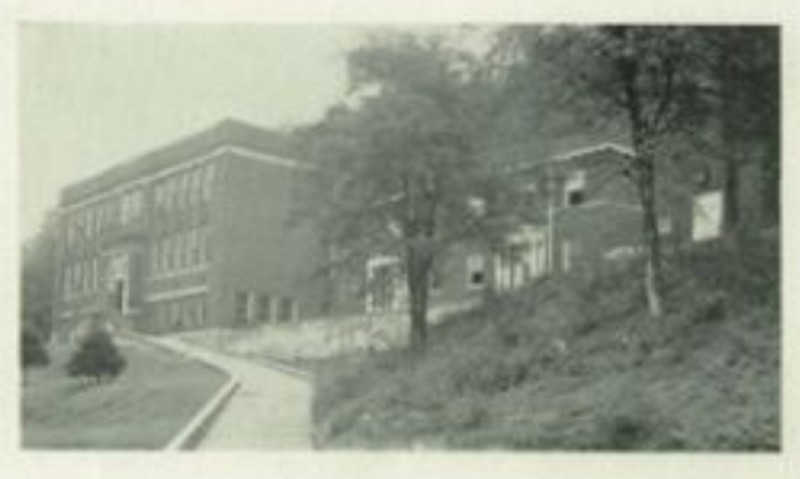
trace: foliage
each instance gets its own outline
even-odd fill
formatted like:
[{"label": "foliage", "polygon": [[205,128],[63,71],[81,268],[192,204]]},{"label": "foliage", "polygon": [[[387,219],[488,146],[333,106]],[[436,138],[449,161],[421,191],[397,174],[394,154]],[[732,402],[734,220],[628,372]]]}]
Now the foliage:
[{"label": "foliage", "polygon": [[422,356],[391,350],[364,361],[351,360],[322,364],[315,393],[314,420],[320,431],[321,447],[365,447],[498,448],[596,450],[660,449],[715,450],[774,450],[780,447],[780,398],[779,279],[775,235],[766,234],[739,245],[725,242],[703,245],[667,256],[666,293],[674,306],[665,311],[665,321],[641,321],[648,314],[638,292],[637,264],[612,264],[595,271],[549,279],[456,316],[432,329],[431,347]]},{"label": "foliage", "polygon": [[656,317],[662,315],[662,249],[657,224],[657,188],[659,176],[669,149],[679,132],[690,131],[705,120],[705,103],[701,101],[703,78],[697,75],[697,67],[703,52],[698,41],[698,29],[688,27],[614,26],[551,27],[511,27],[500,33],[496,52],[511,51],[503,56],[510,65],[508,69],[509,83],[516,88],[539,90],[533,97],[541,112],[565,103],[574,114],[588,113],[589,118],[619,124],[634,152],[628,158],[625,174],[634,184],[642,211],[642,229],[647,260],[644,282],[651,314]]},{"label": "foliage", "polygon": [[21,362],[24,369],[32,367],[41,367],[49,364],[49,356],[42,340],[39,334],[31,328],[23,328],[21,338]]},{"label": "foliage", "polygon": [[21,295],[22,305],[22,320],[23,326],[35,330],[43,339],[47,339],[50,335],[52,327],[52,312],[55,290],[56,266],[55,262],[56,254],[57,234],[55,219],[51,214],[45,221],[44,225],[39,233],[24,245],[22,255]]},{"label": "foliage", "polygon": [[333,107],[322,122],[306,130],[308,154],[333,173],[326,179],[333,188],[316,188],[317,213],[331,251],[331,268],[355,268],[361,275],[366,260],[372,255],[390,255],[401,259],[400,266],[409,295],[412,327],[410,344],[420,346],[425,342],[428,289],[434,264],[452,243],[469,238],[479,238],[489,228],[481,228],[484,219],[469,204],[470,197],[480,198],[495,186],[496,177],[485,162],[480,161],[481,141],[493,105],[491,84],[482,76],[474,55],[453,47],[441,36],[420,37],[400,34],[379,37],[351,52],[348,58],[353,97],[350,104]]},{"label": "foliage", "polygon": [[101,327],[95,327],[82,338],[78,348],[74,353],[67,364],[67,371],[70,376],[92,378],[99,382],[106,378],[114,380],[126,368],[126,361],[116,346],[110,333]]}]

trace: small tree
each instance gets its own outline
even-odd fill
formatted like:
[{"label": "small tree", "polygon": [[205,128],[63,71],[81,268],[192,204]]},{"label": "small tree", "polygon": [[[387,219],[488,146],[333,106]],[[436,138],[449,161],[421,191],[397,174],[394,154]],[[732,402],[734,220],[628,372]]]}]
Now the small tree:
[{"label": "small tree", "polygon": [[110,334],[104,328],[96,327],[83,337],[79,346],[68,362],[67,367],[68,374],[73,377],[82,377],[94,379],[98,382],[105,378],[115,379],[125,368],[126,361],[117,348]]},{"label": "small tree", "polygon": [[42,367],[49,364],[49,356],[41,338],[32,328],[23,328],[21,339],[21,361],[24,372],[30,368],[35,367]]}]

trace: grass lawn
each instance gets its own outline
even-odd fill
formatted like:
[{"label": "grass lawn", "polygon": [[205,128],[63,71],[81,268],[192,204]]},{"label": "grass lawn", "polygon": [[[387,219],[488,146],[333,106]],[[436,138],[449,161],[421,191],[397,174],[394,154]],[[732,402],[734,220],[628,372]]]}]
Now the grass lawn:
[{"label": "grass lawn", "polygon": [[23,447],[35,449],[158,449],[163,447],[190,419],[227,379],[223,373],[148,345],[127,343],[118,344],[127,361],[127,368],[116,381],[99,385],[89,385],[67,376],[64,367],[71,351],[68,347],[50,348],[51,364],[46,368],[30,372],[22,393],[22,407]]}]

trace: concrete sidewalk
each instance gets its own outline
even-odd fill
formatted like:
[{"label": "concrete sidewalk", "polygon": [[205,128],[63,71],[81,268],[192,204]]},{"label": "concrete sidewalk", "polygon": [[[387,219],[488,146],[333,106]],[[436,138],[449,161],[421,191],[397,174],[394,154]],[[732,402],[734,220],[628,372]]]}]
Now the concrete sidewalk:
[{"label": "concrete sidewalk", "polygon": [[161,337],[153,339],[166,347],[191,357],[217,365],[239,379],[241,385],[228,402],[198,445],[196,449],[225,449],[232,450],[283,449],[312,450],[311,433],[311,397],[312,391],[310,382],[297,376],[248,361],[189,345],[175,338]]}]

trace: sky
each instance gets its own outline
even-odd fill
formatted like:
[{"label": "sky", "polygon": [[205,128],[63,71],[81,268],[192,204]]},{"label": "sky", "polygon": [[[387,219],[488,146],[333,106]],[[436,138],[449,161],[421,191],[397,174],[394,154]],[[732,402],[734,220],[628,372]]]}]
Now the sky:
[{"label": "sky", "polygon": [[362,39],[367,29],[347,26],[225,26],[193,25],[181,26],[28,24],[21,27],[19,55],[19,119],[21,202],[21,236],[26,239],[37,232],[47,211],[56,205],[60,188],[147,151],[207,127],[224,118],[236,118],[267,127],[282,128],[319,119],[327,107],[344,98],[346,86],[345,53]]}]

